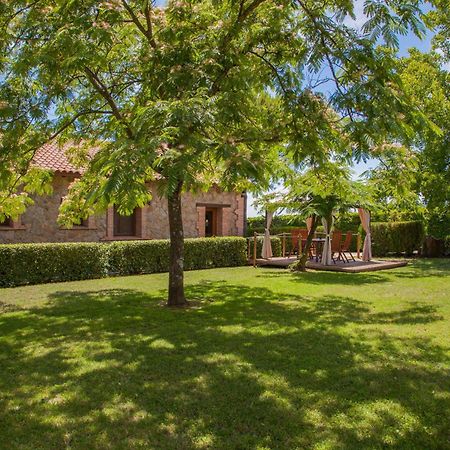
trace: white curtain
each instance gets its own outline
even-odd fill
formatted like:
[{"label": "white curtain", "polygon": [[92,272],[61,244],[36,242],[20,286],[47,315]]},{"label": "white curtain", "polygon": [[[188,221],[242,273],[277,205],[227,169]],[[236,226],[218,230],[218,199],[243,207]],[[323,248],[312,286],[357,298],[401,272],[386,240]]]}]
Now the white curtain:
[{"label": "white curtain", "polygon": [[273,256],[270,237],[270,228],[272,221],[274,213],[272,212],[267,212],[266,218],[266,225],[263,243],[262,248],[262,258],[265,259],[269,259]]},{"label": "white curtain", "polygon": [[371,243],[370,220],[370,212],[362,208],[359,208],[358,211],[361,221],[362,226],[366,234],[364,242],[362,257],[362,261],[370,261],[372,258]]},{"label": "white curtain", "polygon": [[322,218],[322,224],[324,228],[325,236],[325,241],[323,246],[322,259],[322,265],[331,265],[332,261],[331,242],[331,238],[330,236],[333,225],[334,218],[331,219],[330,225],[326,219],[327,218]]},{"label": "white curtain", "polygon": [[308,236],[312,227],[313,219],[312,217],[308,217],[306,220],[306,225],[308,233]]}]

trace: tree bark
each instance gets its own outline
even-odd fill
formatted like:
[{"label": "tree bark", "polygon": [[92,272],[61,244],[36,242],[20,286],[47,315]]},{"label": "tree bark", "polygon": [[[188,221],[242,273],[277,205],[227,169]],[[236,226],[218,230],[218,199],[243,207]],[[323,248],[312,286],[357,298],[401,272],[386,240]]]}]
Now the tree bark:
[{"label": "tree bark", "polygon": [[175,190],[168,198],[168,209],[170,236],[170,250],[169,273],[169,282],[168,305],[173,307],[186,305],[187,301],[185,297],[184,286],[184,235],[182,219],[181,199],[182,185],[181,181]]},{"label": "tree bark", "polygon": [[305,246],[302,250],[302,254],[299,260],[295,266],[295,270],[300,271],[306,271],[306,264],[308,257],[313,238],[317,228],[319,222],[317,216],[313,215],[312,220],[311,228],[306,241]]}]

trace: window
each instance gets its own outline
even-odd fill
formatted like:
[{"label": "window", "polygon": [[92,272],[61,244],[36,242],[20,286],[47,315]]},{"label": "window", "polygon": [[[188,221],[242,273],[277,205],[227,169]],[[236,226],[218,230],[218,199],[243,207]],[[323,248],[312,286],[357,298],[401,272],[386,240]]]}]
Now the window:
[{"label": "window", "polygon": [[208,237],[216,236],[217,234],[217,208],[206,208],[205,215],[205,236]]},{"label": "window", "polygon": [[82,219],[79,224],[74,224],[73,228],[88,228],[89,226],[89,219]]},{"label": "window", "polygon": [[113,228],[114,236],[137,236],[137,226],[136,228],[137,220],[136,222],[137,209],[135,209],[131,215],[127,216],[120,215],[117,210],[117,206],[114,206],[114,226]]},{"label": "window", "polygon": [[[88,229],[92,228],[92,225],[89,218],[85,219],[81,219],[80,222],[81,223],[74,223],[73,222],[72,227],[68,228],[62,227],[62,229],[66,229],[70,230],[75,229]],[[60,204],[62,204],[64,200],[64,197],[61,197],[60,200]]]},{"label": "window", "polygon": [[10,218],[6,218],[5,220],[1,221],[0,222],[0,227],[3,228],[12,228],[14,227],[14,223],[12,219]]}]

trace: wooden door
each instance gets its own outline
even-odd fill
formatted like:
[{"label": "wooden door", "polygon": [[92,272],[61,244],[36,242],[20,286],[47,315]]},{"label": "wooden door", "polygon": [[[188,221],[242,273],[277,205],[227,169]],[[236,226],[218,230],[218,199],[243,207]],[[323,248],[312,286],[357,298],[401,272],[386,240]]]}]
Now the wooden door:
[{"label": "wooden door", "polygon": [[217,234],[217,209],[215,208],[206,208],[205,215],[205,237],[209,237],[216,236]]}]

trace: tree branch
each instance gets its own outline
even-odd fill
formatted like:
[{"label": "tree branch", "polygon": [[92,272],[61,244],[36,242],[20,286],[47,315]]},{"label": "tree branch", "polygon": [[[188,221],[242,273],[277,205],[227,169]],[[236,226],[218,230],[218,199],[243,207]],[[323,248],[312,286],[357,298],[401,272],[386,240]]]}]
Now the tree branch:
[{"label": "tree branch", "polygon": [[85,66],[85,72],[89,80],[93,86],[97,91],[106,101],[110,107],[113,114],[116,118],[124,127],[126,133],[129,138],[133,138],[133,134],[132,130],[124,118],[120,111],[111,94],[106,87],[95,73],[89,68]]},{"label": "tree branch", "polygon": [[144,14],[146,19],[147,27],[147,38],[150,44],[154,49],[156,48],[156,44],[155,40],[153,36],[153,27],[151,17],[151,6],[148,0],[146,0],[144,10]]},{"label": "tree branch", "polygon": [[122,3],[125,8],[130,16],[132,21],[146,38],[150,45],[155,49],[156,45],[152,35],[152,31],[148,1],[146,1],[145,14],[148,29],[145,28],[133,10],[130,6],[126,1],[127,0],[122,0]]}]

